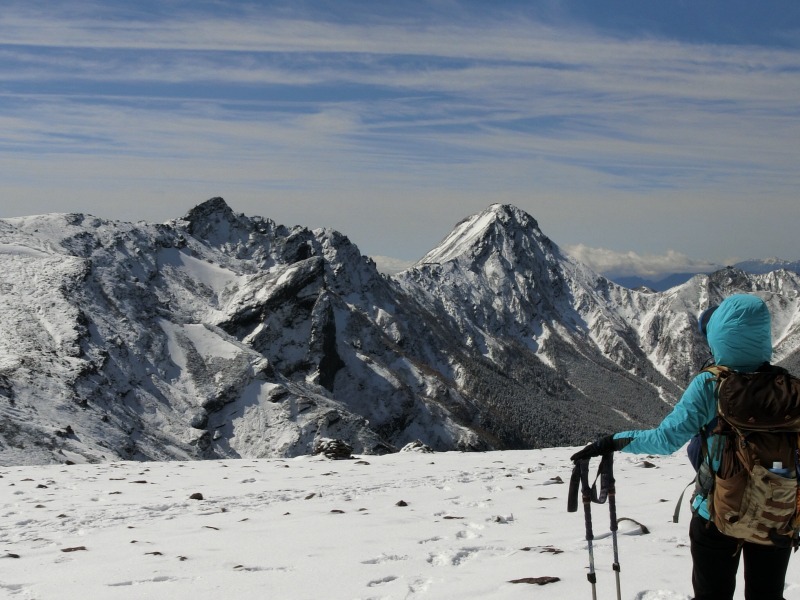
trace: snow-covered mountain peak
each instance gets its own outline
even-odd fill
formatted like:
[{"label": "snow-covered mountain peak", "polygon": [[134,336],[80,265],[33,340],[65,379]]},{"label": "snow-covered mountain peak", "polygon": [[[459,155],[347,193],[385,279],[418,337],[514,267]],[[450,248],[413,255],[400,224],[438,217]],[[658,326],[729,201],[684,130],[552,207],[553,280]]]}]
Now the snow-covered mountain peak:
[{"label": "snow-covered mountain peak", "polygon": [[458,223],[450,235],[436,248],[429,253],[412,269],[398,275],[396,279],[409,291],[424,290],[429,306],[441,305],[464,331],[473,331],[469,339],[487,355],[493,355],[496,333],[503,330],[503,336],[521,343],[547,362],[541,346],[555,328],[586,329],[586,325],[571,305],[572,298],[589,294],[598,276],[570,259],[541,231],[535,219],[524,211],[511,205],[493,204],[485,210]]},{"label": "snow-covered mountain peak", "polygon": [[483,211],[473,215],[457,223],[453,230],[440,244],[425,255],[416,265],[436,263],[441,264],[452,261],[464,255],[470,260],[485,251],[486,247],[502,245],[502,240],[517,237],[521,233],[550,242],[541,232],[535,219],[527,213],[512,205],[494,204]]},{"label": "snow-covered mountain peak", "polygon": [[236,215],[222,197],[214,197],[196,206],[187,213],[183,220],[187,231],[195,237],[211,242],[228,239],[233,231],[241,229],[247,231],[251,229],[251,220],[241,215]]},{"label": "snow-covered mountain peak", "polygon": [[234,218],[234,213],[222,197],[213,197],[191,209],[187,214],[186,221],[195,221],[211,215],[217,214],[225,216],[230,219]]},{"label": "snow-covered mountain peak", "polygon": [[172,222],[168,225],[183,229],[190,235],[208,245],[229,251],[240,258],[253,258],[252,250],[258,247],[258,253],[263,253],[265,241],[274,235],[285,236],[289,235],[289,229],[277,225],[274,221],[257,216],[251,217],[235,213],[221,197],[214,197],[191,209],[183,219]]}]

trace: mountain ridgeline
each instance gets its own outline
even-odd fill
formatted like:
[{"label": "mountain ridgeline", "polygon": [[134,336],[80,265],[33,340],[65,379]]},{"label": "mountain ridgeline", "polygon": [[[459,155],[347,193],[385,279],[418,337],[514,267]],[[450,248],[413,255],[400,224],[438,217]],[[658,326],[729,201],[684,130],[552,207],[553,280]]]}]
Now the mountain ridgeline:
[{"label": "mountain ridgeline", "polygon": [[417,439],[438,450],[508,449],[580,444],[604,432],[655,426],[710,353],[696,331],[695,315],[705,306],[737,291],[759,293],[771,308],[776,362],[797,368],[800,355],[800,275],[783,270],[755,276],[733,268],[699,276],[663,293],[647,293],[620,287],[564,254],[539,228],[533,217],[510,205],[495,205],[458,223],[450,234],[411,269],[389,278],[346,237],[334,230],[283,227],[268,219],[235,214],[220,197],[195,207],[183,218],[163,224],[123,223],[75,213],[0,219],[0,464],[93,461],[295,456],[310,453],[321,438],[343,438],[359,453],[390,453]]}]

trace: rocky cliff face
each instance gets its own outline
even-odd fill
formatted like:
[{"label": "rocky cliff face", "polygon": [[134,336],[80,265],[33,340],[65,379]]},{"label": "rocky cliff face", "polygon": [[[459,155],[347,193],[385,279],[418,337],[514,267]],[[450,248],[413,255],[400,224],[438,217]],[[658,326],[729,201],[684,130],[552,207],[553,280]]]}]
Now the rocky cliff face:
[{"label": "rocky cliff face", "polygon": [[601,432],[654,425],[666,412],[708,353],[695,331],[694,314],[733,291],[754,291],[764,296],[774,314],[776,358],[792,365],[800,345],[797,274],[781,271],[755,276],[731,269],[698,278],[662,294],[636,292],[617,286],[564,255],[529,215],[511,206],[496,205],[463,221],[415,267],[393,278],[384,277],[343,234],[327,229],[286,228],[267,219],[236,214],[217,197],[196,207],[182,218],[162,225],[111,222],[84,215],[50,215],[0,220],[0,461],[5,464],[59,461],[279,456],[309,453],[321,437],[343,438],[359,453],[392,451],[417,438],[435,449],[509,448],[581,443]]}]

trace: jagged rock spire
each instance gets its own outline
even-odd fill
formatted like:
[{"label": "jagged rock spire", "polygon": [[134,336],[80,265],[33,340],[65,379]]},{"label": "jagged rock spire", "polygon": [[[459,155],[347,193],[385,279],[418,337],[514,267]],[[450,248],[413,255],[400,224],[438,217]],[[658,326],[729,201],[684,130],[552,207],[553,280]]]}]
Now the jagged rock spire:
[{"label": "jagged rock spire", "polygon": [[189,211],[183,219],[189,223],[187,228],[188,232],[193,235],[197,234],[210,223],[223,221],[232,222],[235,220],[235,214],[222,197],[214,197],[198,205]]}]

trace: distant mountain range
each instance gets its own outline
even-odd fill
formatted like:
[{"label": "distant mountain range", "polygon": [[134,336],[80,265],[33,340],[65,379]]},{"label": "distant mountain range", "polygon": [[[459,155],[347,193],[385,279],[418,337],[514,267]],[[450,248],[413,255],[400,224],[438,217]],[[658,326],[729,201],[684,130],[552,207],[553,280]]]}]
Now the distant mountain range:
[{"label": "distant mountain range", "polygon": [[[698,273],[673,273],[654,280],[633,276],[610,277],[616,283],[632,289],[643,288],[648,288],[655,291],[664,291],[682,284],[694,277]],[[800,274],[800,261],[791,261],[775,258],[755,259],[736,263],[731,267],[753,274],[764,274],[781,269]]]},{"label": "distant mountain range", "polygon": [[763,274],[782,269],[796,273],[800,272],[800,261],[789,261],[777,258],[770,258],[768,259],[743,261],[735,264],[734,267],[750,273]]},{"label": "distant mountain range", "polygon": [[495,205],[465,219],[414,267],[388,278],[341,233],[328,229],[287,228],[268,219],[235,214],[220,197],[196,206],[185,217],[162,224],[124,223],[75,213],[0,219],[0,464],[127,459],[141,460],[283,456],[311,453],[321,438],[342,438],[360,453],[388,453],[418,439],[436,449],[524,448],[579,444],[605,432],[656,425],[709,354],[696,329],[695,315],[706,305],[736,291],[759,292],[773,310],[775,359],[794,367],[800,355],[800,275],[786,270],[757,275],[733,268],[695,277],[667,292],[639,292],[614,283],[571,258],[542,233],[533,217],[511,205]]}]

